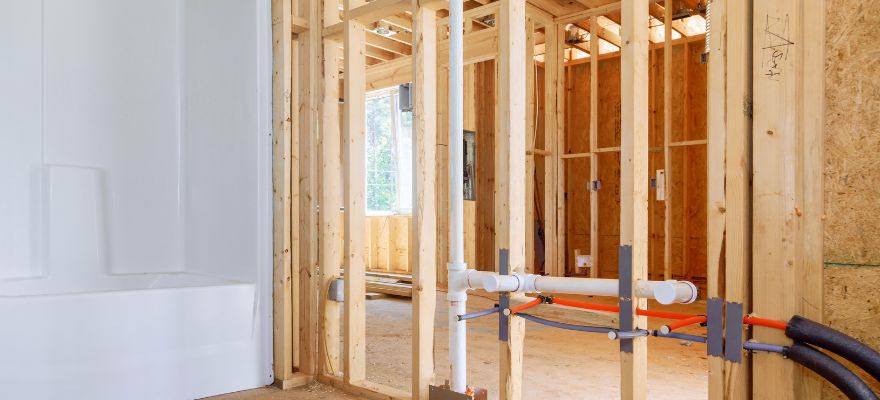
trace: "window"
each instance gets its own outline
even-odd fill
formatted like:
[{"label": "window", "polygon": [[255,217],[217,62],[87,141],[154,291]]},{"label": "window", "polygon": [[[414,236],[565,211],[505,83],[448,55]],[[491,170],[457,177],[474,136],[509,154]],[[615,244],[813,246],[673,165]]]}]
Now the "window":
[{"label": "window", "polygon": [[366,177],[367,215],[398,214],[410,214],[412,207],[412,174],[413,170],[412,155],[412,116],[410,112],[401,112],[398,105],[399,99],[397,87],[367,94],[366,107]]}]

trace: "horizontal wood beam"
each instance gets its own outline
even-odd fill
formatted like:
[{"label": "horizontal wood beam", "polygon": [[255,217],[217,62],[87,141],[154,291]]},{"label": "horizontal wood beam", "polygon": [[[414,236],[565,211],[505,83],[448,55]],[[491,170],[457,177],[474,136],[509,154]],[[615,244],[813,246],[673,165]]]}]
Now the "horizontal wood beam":
[{"label": "horizontal wood beam", "polygon": [[309,24],[308,20],[302,17],[297,16],[293,15],[295,16],[291,16],[292,20],[291,29],[293,34],[299,34],[304,32],[309,29]]},{"label": "horizontal wood beam", "polygon": [[612,12],[620,11],[621,5],[620,1],[602,6],[588,9],[569,14],[556,17],[553,21],[559,24],[565,24],[588,20],[593,16],[602,16]]},{"label": "horizontal wood beam", "polygon": [[366,36],[367,45],[400,55],[412,55],[412,47],[399,41],[391,39],[390,37],[383,36],[372,31],[367,31]]},{"label": "horizontal wood beam", "polygon": [[[649,11],[652,16],[661,22],[665,22],[665,11],[664,7],[657,3],[651,3],[649,6]],[[674,30],[683,36],[688,36],[687,29],[684,24],[681,20],[673,20],[670,24],[673,30]]]},{"label": "horizontal wood beam", "polygon": [[[373,90],[406,83],[412,81],[412,57],[401,57],[394,60],[367,67],[366,75],[367,89]],[[497,27],[474,32],[464,35],[464,63],[469,64],[494,59],[497,53],[498,45]],[[438,53],[437,57],[438,65],[443,66],[448,65],[449,40],[443,40],[438,43]]]},{"label": "horizontal wood beam", "polygon": [[575,22],[574,25],[591,33],[591,37],[593,33],[600,38],[620,48],[623,44],[619,35],[609,30],[597,23],[595,27],[585,20],[580,22]]},{"label": "horizontal wood beam", "polygon": [[[678,45],[688,43],[696,42],[704,40],[704,35],[700,35],[696,36],[683,37],[672,41],[672,45]],[[603,60],[620,57],[620,51],[600,54],[598,60]],[[590,58],[585,58],[566,62],[566,66],[576,65],[590,62]],[[652,43],[648,46],[652,50],[663,48],[664,43]]]},{"label": "horizontal wood beam", "polygon": [[[463,11],[463,19],[471,19],[478,18],[493,14],[497,12],[499,8],[500,2],[495,2],[489,3],[469,10]],[[438,20],[438,25],[449,25],[449,17],[445,17]]]},{"label": "horizontal wood beam", "polygon": [[[614,2],[595,7],[591,7],[585,10],[559,16],[554,19],[555,23],[565,24],[588,20],[593,16],[605,16],[614,13],[619,13],[621,6],[621,2]],[[654,4],[657,0],[650,0],[650,4]]]},{"label": "horizontal wood beam", "polygon": [[[407,0],[375,0],[354,8],[347,13],[347,19],[351,20],[364,24],[369,24],[377,21],[389,16],[408,10],[411,2]],[[340,22],[324,28],[323,35],[325,39],[334,40],[341,40],[345,21]]]},{"label": "horizontal wood beam", "polygon": [[389,24],[410,32],[412,31],[412,22],[408,15],[408,14],[402,13],[393,15],[389,15],[381,18],[380,20]]},{"label": "horizontal wood beam", "polygon": [[526,2],[526,12],[527,16],[533,19],[543,26],[548,26],[554,24],[554,15],[539,6],[533,2]]}]

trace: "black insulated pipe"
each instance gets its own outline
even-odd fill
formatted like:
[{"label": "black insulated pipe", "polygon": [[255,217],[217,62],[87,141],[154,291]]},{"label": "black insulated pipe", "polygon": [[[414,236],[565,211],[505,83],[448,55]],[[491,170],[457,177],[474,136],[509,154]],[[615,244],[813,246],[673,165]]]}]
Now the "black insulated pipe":
[{"label": "black insulated pipe", "polygon": [[836,330],[803,317],[796,315],[789,320],[786,330],[786,335],[796,341],[816,346],[832,352],[852,362],[867,372],[880,382],[880,354],[857,340]]},{"label": "black insulated pipe", "polygon": [[816,349],[808,345],[801,343],[797,343],[785,349],[784,356],[813,371],[827,380],[835,386],[850,399],[855,400],[878,400],[877,396],[872,392],[868,385],[851,371],[827,355]]}]

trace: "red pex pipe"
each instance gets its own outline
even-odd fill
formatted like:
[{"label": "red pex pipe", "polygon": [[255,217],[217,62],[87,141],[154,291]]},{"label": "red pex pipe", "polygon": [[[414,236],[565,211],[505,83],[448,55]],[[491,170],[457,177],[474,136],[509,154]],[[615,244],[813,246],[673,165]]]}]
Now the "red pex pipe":
[{"label": "red pex pipe", "polygon": [[[597,311],[611,312],[616,313],[620,311],[618,306],[589,303],[578,301],[559,298],[553,298],[552,303],[573,307]],[[684,319],[696,317],[698,315],[651,310],[637,309],[637,315],[661,318],[676,319]]]},{"label": "red pex pipe", "polygon": [[527,303],[511,308],[510,309],[511,314],[512,314],[531,308],[540,304],[544,301],[543,300],[539,298],[537,298]]},{"label": "red pex pipe", "polygon": [[653,310],[649,310],[637,309],[637,314],[643,316],[648,316],[660,318],[675,319],[685,319],[697,317],[699,315],[670,312],[659,311]]},{"label": "red pex pipe", "polygon": [[[637,315],[661,318],[696,321],[698,318],[703,320],[695,322],[690,322],[685,325],[677,326],[678,322],[670,325],[671,330],[677,328],[695,323],[702,323],[706,321],[706,317],[692,314],[669,312],[652,310],[636,309]],[[619,306],[590,303],[559,298],[553,298],[551,303],[589,310],[617,313],[619,312]],[[746,316],[742,319],[744,324],[768,327],[785,331],[787,324],[782,321],[761,318],[750,316]]]},{"label": "red pex pipe", "polygon": [[743,323],[748,325],[761,326],[772,328],[784,331],[786,330],[787,324],[781,321],[761,318],[751,316],[747,316],[743,317]]},{"label": "red pex pipe", "polygon": [[619,307],[610,305],[597,304],[565,299],[557,298],[553,298],[552,303],[557,304],[578,308],[597,311],[611,312],[616,313],[619,311]]},{"label": "red pex pipe", "polygon": [[690,317],[692,318],[681,319],[671,324],[667,325],[667,327],[670,332],[690,325],[698,324],[706,322],[707,318],[703,316]]}]

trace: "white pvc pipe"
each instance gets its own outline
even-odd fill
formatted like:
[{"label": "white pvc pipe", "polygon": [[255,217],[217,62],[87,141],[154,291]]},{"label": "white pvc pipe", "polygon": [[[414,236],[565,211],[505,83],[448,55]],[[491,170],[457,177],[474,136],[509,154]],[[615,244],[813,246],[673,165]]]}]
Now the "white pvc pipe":
[{"label": "white pvc pipe", "polygon": [[449,108],[449,154],[450,226],[449,239],[450,249],[448,269],[449,330],[450,334],[449,352],[450,366],[450,389],[463,394],[467,389],[466,342],[466,321],[459,321],[457,316],[466,314],[467,286],[467,274],[464,260],[463,169],[463,1],[449,1]]},{"label": "white pvc pipe", "polygon": [[[614,279],[581,278],[567,277],[553,277],[528,274],[500,275],[492,273],[484,273],[479,276],[483,280],[482,285],[487,292],[514,292],[529,293],[544,292],[564,294],[577,294],[599,296],[618,297],[618,280]],[[696,300],[698,292],[696,287],[692,283],[683,281],[651,281],[639,280],[635,286],[635,297],[654,299],[662,304],[683,303],[690,303]]]}]

